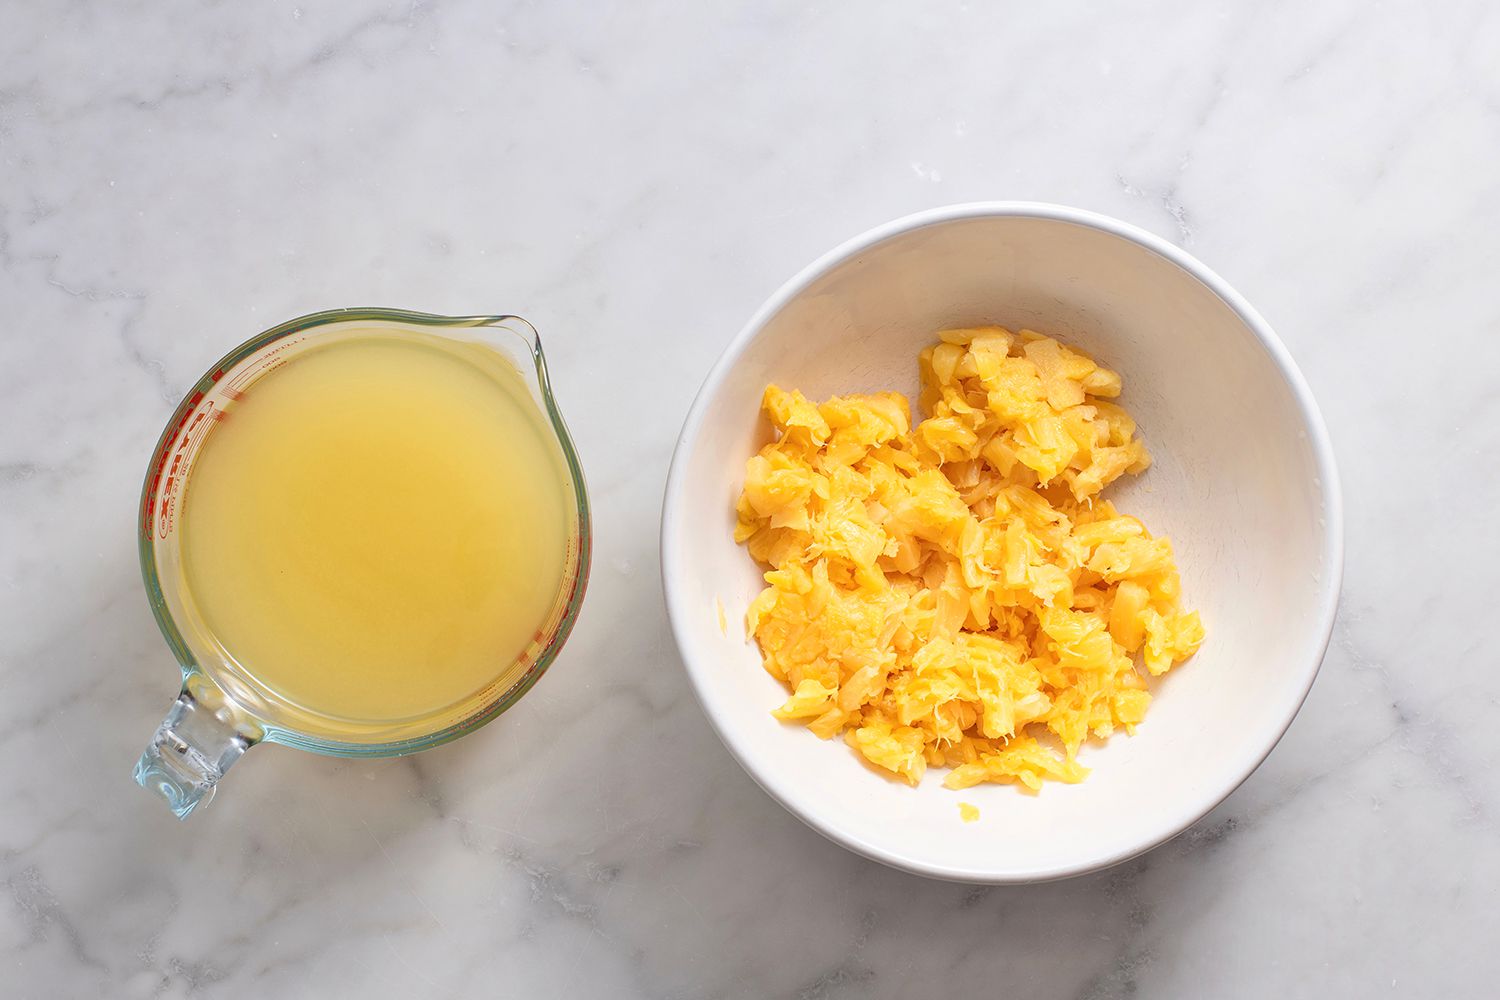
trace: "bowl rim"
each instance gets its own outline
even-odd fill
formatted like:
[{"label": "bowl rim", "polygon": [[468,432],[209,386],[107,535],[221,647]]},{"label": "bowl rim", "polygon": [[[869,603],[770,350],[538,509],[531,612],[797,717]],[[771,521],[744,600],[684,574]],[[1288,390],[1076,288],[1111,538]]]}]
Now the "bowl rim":
[{"label": "bowl rim", "polygon": [[[1095,212],[1051,203],[1016,201],[983,201],[948,205],[921,211],[875,226],[827,251],[782,284],[756,311],[720,355],[693,400],[677,439],[665,487],[660,538],[661,575],[668,620],[694,694],[715,732],[742,768],[768,795],[811,828],[845,848],[891,867],[932,878],[972,883],[1011,884],[1051,881],[1098,871],[1119,864],[1176,838],[1228,798],[1266,759],[1298,715],[1317,676],[1331,638],[1343,574],[1344,525],[1341,489],[1331,439],[1311,390],[1289,352],[1266,320],[1223,278],[1180,247],[1135,226]],[[802,807],[774,774],[758,767],[752,749],[736,740],[711,709],[704,693],[705,674],[690,655],[686,629],[688,593],[672,579],[681,546],[672,525],[680,521],[687,454],[699,435],[708,406],[748,348],[770,320],[816,280],[853,257],[898,235],[971,219],[1008,217],[1070,223],[1122,238],[1170,262],[1203,284],[1233,311],[1266,352],[1291,391],[1315,458],[1323,507],[1322,573],[1312,634],[1317,636],[1316,655],[1310,656],[1296,679],[1301,688],[1282,722],[1266,731],[1248,767],[1226,778],[1160,824],[1160,830],[1122,849],[1053,866],[983,869],[924,862],[862,840],[832,822],[825,813]]]}]

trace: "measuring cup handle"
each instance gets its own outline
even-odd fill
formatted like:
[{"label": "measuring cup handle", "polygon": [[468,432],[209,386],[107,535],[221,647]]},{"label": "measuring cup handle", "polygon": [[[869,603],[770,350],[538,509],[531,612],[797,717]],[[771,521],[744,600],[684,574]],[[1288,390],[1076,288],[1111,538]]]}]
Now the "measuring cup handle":
[{"label": "measuring cup handle", "polygon": [[227,706],[215,711],[184,687],[135,767],[134,776],[138,785],[161,794],[175,815],[182,820],[196,807],[211,800],[216,784],[223,775],[258,739],[238,727],[233,713]]}]

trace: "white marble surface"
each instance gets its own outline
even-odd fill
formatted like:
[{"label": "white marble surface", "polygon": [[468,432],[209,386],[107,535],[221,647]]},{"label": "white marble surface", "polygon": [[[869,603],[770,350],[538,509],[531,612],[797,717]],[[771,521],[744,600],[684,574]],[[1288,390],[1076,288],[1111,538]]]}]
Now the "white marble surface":
[{"label": "white marble surface", "polygon": [[[194,3],[6,3],[0,14],[0,994],[8,998],[197,996],[803,997],[1492,996],[1500,962],[1493,940],[1500,858],[1492,567],[1500,560],[1500,395],[1500,15],[1486,2],[1099,4],[534,4],[482,2],[198,5]],[[934,204],[988,198],[1056,200],[1115,214],[1185,245],[1236,284],[1276,325],[1318,393],[1341,459],[1349,515],[1347,585],[1335,642],[1311,698],[1276,753],[1227,803],[1178,841],[1113,871],[1060,884],[989,890],[923,881],[847,855],[782,811],[737,768],[701,718],[667,633],[657,579],[656,518],[673,435],[702,376],[734,331],[775,285],[826,247],[884,219]],[[175,693],[175,670],[143,600],[132,528],[146,455],[178,395],[227,347],[273,322],[326,306],[378,304],[451,312],[516,310],[539,325],[594,488],[598,542],[591,594],[573,642],[532,696],[482,734],[412,759],[357,764],[261,747],[232,772],[213,807],[182,825],[129,780],[129,768]]]}]

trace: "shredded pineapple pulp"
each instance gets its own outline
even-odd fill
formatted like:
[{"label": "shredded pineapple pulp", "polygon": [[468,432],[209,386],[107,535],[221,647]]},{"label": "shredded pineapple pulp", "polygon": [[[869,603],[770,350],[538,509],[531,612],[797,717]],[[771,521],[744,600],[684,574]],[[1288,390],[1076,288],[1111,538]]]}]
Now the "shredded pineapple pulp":
[{"label": "shredded pineapple pulp", "polygon": [[1192,655],[1204,638],[1198,614],[1183,611],[1171,544],[1097,495],[1117,477],[1142,472],[1151,461],[1127,412],[1109,401],[1121,392],[1120,377],[1079,352],[1037,333],[989,327],[946,331],[920,355],[924,421],[912,428],[908,400],[898,393],[841,396],[818,404],[771,385],[762,403],[778,437],[748,461],[735,538],[769,569],[746,618],[768,669],[791,693],[774,715],[829,739],[838,733],[869,762],[916,785],[929,765],[951,767],[944,783],[951,788],[1006,781],[1036,792],[1044,780],[1079,782],[1089,773],[1076,759],[1083,741],[1135,730],[1151,700],[1135,658],[1153,675]]}]

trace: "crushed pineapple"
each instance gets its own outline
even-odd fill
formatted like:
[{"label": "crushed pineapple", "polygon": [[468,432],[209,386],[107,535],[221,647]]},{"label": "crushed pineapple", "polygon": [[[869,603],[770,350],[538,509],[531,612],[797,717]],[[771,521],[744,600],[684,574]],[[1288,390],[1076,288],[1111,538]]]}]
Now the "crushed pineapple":
[{"label": "crushed pineapple", "polygon": [[961,820],[965,823],[971,823],[977,821],[980,817],[980,810],[971,803],[963,802],[958,803]]},{"label": "crushed pineapple", "polygon": [[1034,793],[1046,781],[1079,782],[1089,773],[1076,759],[1085,740],[1136,729],[1152,699],[1134,657],[1154,676],[1193,654],[1205,636],[1197,613],[1183,611],[1172,546],[1097,495],[1119,476],[1145,470],[1151,461],[1126,410],[1108,401],[1121,393],[1121,377],[1073,349],[1032,331],[986,327],[944,331],[920,356],[924,421],[912,428],[908,400],[898,393],[855,394],[815,404],[796,392],[768,386],[762,403],[778,437],[748,461],[735,536],[769,571],[746,617],[769,672],[788,687],[789,697],[773,714],[828,738],[838,735],[874,766],[916,785],[928,766],[947,766],[946,786],[957,789],[985,782],[1012,783]]}]

